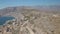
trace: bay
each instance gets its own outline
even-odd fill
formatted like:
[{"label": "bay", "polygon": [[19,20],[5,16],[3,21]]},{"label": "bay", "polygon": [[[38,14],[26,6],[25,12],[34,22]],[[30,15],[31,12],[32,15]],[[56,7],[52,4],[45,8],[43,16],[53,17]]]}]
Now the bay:
[{"label": "bay", "polygon": [[6,23],[6,21],[10,20],[15,19],[14,17],[10,16],[4,16],[0,17],[0,25],[2,25]]}]

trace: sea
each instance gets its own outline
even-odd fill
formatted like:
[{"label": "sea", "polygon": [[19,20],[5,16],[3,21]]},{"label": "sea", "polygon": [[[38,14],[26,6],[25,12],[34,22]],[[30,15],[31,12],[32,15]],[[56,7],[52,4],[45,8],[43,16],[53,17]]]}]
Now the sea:
[{"label": "sea", "polygon": [[0,17],[0,25],[2,25],[6,23],[6,21],[10,20],[15,19],[14,17],[10,16],[4,16]]}]

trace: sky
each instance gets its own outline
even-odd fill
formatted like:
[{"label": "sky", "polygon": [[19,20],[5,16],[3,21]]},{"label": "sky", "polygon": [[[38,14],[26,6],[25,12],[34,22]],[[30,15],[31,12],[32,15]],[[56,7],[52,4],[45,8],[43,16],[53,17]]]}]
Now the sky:
[{"label": "sky", "polygon": [[8,7],[13,6],[35,6],[39,5],[43,6],[56,5],[60,5],[60,0],[0,0],[0,8]]}]

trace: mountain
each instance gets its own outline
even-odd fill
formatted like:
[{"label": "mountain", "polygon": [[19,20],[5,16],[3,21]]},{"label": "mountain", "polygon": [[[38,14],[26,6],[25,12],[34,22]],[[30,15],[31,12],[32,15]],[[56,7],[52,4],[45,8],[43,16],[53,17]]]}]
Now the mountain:
[{"label": "mountain", "polygon": [[16,7],[9,7],[1,9],[0,10],[0,15],[4,15],[11,12],[22,12],[23,10],[27,8],[31,9],[35,9],[45,12],[60,12],[60,6],[18,6]]},{"label": "mountain", "polygon": [[16,19],[10,20],[8,20],[6,24],[1,27],[0,26],[1,30],[0,28],[0,33],[5,34],[60,34],[60,7],[59,9],[60,6],[19,6],[17,7],[9,7],[2,9],[0,9],[0,12],[1,16],[12,16]]},{"label": "mountain", "polygon": [[4,15],[11,12],[14,12],[16,8],[14,7],[10,7],[6,8],[0,9],[0,15]]},{"label": "mountain", "polygon": [[[7,7],[7,8],[0,9],[0,18],[1,16],[12,16],[14,17],[20,21],[20,19],[23,19],[24,15],[30,12],[35,11],[39,12],[43,14],[45,12],[45,13],[47,13],[47,14],[58,14],[59,15],[60,14],[60,6],[16,6],[16,7]],[[42,12],[44,12],[42,13]]]}]

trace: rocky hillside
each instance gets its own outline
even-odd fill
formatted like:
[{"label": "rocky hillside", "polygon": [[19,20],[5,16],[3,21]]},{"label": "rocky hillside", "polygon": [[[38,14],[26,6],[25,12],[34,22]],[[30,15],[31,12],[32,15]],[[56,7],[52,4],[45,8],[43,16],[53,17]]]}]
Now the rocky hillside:
[{"label": "rocky hillside", "polygon": [[2,26],[0,30],[0,33],[3,34],[60,34],[60,17],[59,10],[56,14],[56,12],[52,12],[51,10],[51,12],[47,12],[43,10],[44,11],[40,10],[39,10],[31,8],[22,8],[21,10],[17,8],[17,11],[15,8],[16,11],[5,14],[4,16],[14,16],[15,18],[15,19],[8,21],[7,20],[7,24]]}]

